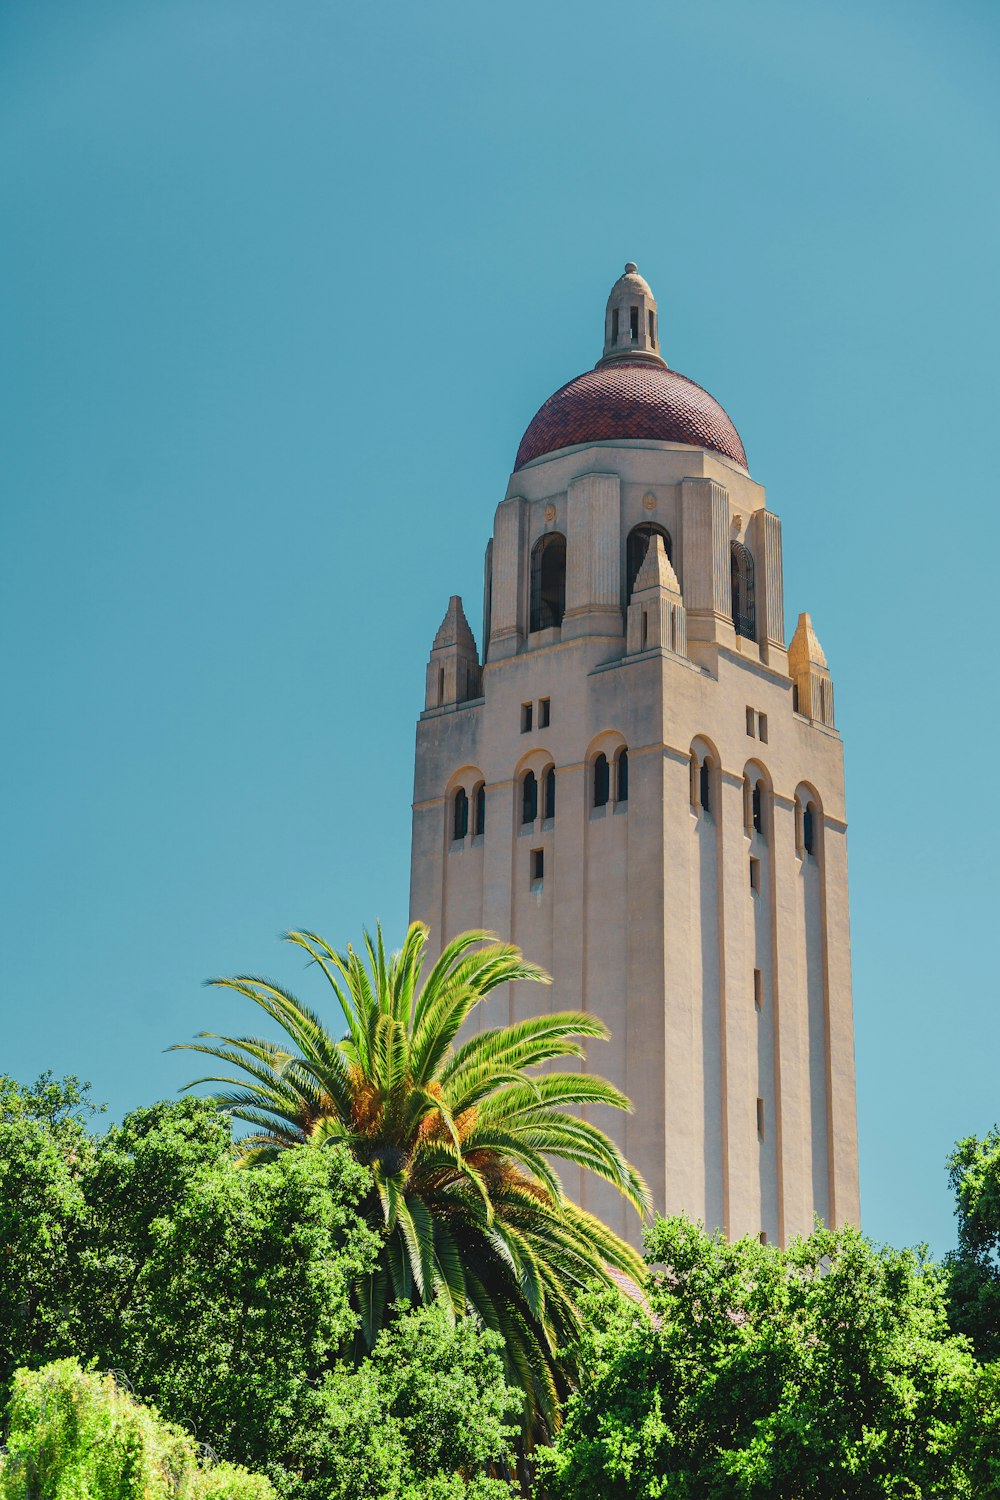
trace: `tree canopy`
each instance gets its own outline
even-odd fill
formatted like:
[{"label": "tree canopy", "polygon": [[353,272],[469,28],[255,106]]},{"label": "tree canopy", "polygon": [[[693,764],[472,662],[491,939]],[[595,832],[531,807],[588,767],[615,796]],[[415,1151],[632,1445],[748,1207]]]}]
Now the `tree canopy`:
[{"label": "tree canopy", "polygon": [[648,1309],[593,1306],[582,1358],[595,1373],[568,1402],[565,1424],[542,1463],[551,1500],[633,1500],[666,1496],[697,1500],[786,1500],[990,1495],[999,1493],[997,1368],[977,1366],[966,1341],[950,1334],[946,1313],[946,1276],[918,1252],[876,1248],[854,1229],[821,1230],[783,1250],[746,1239],[733,1245],[682,1218],[658,1220],[646,1240],[652,1266]]}]

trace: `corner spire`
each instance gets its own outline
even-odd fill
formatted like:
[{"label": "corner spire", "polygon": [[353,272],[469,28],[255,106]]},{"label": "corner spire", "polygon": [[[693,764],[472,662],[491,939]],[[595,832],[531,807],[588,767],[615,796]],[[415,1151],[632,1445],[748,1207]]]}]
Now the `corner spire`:
[{"label": "corner spire", "polygon": [[656,301],[648,284],[638,272],[636,263],[628,261],[623,274],[612,287],[606,307],[604,350],[599,366],[617,360],[641,361],[664,366],[665,362],[660,353],[660,334]]}]

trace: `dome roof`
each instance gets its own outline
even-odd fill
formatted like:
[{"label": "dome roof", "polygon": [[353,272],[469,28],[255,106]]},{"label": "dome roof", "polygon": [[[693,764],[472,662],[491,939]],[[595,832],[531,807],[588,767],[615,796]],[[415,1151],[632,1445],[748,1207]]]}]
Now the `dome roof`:
[{"label": "dome roof", "polygon": [[571,380],[546,401],[533,418],[521,440],[514,466],[516,470],[544,455],[572,445],[624,439],[640,439],[671,442],[711,449],[748,468],[742,441],[730,418],[715,399],[692,380],[662,365],[641,361],[618,360],[602,365]]},{"label": "dome roof", "polygon": [[515,471],[539,457],[573,445],[631,439],[673,442],[713,450],[747,468],[747,459],[740,437],[723,408],[699,385],[667,367],[660,348],[657,304],[647,283],[638,273],[635,263],[630,261],[611,291],[606,308],[604,352],[597,366],[562,387],[540,407],[521,440],[514,466]]}]

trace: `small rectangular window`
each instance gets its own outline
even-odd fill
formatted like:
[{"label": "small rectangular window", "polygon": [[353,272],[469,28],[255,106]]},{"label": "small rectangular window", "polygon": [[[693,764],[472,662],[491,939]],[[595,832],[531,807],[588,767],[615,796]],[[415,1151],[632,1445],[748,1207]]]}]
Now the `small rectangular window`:
[{"label": "small rectangular window", "polygon": [[636,304],[630,307],[630,325],[631,341],[637,344],[639,337],[639,308]]},{"label": "small rectangular window", "polygon": [[763,1006],[763,982],[762,971],[756,967],[753,972],[753,988],[755,1009],[761,1013]]},{"label": "small rectangular window", "polygon": [[648,645],[648,611],[643,608],[641,620],[641,649],[645,650]]},{"label": "small rectangular window", "polygon": [[445,672],[443,666],[438,673],[438,706],[442,706],[444,701],[445,683]]},{"label": "small rectangular window", "polygon": [[530,861],[531,883],[533,888],[541,885],[544,874],[544,850],[539,848],[530,851]]},{"label": "small rectangular window", "polygon": [[523,733],[531,731],[533,718],[533,704],[530,702],[521,704],[521,732]]},{"label": "small rectangular window", "polygon": [[758,1137],[762,1142],[765,1138],[765,1107],[763,1098],[758,1097],[756,1101],[756,1108],[757,1130]]},{"label": "small rectangular window", "polygon": [[655,316],[651,309],[648,313],[649,340],[651,347],[655,347],[655,324],[654,320]]},{"label": "small rectangular window", "polygon": [[760,893],[760,859],[754,856],[750,856],[749,863],[749,880],[751,890],[755,893]]},{"label": "small rectangular window", "polygon": [[767,720],[767,715],[761,711],[757,716],[758,724],[758,736],[761,742],[768,743]]},{"label": "small rectangular window", "polygon": [[545,728],[550,726],[550,699],[544,698],[539,701],[539,713],[538,720],[540,728]]},{"label": "small rectangular window", "polygon": [[756,715],[755,710],[750,706],[746,706],[746,731],[748,736],[755,737],[755,725]]}]

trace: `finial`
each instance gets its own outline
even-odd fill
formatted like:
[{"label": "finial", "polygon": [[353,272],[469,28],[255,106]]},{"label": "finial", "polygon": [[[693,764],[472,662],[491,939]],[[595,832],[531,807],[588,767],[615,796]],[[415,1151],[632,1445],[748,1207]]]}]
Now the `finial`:
[{"label": "finial", "polygon": [[636,262],[628,261],[625,266],[625,274],[629,274],[636,273],[638,269]]}]

